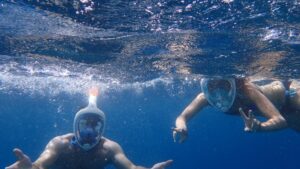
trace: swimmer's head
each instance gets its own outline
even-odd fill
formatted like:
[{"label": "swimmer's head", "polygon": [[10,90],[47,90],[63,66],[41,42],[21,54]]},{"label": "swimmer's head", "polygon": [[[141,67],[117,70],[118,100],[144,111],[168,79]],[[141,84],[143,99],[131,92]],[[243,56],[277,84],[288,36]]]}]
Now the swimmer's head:
[{"label": "swimmer's head", "polygon": [[91,149],[97,145],[100,141],[104,131],[105,123],[105,115],[98,107],[97,109],[96,100],[96,96],[94,95],[90,95],[89,101],[89,105],[85,108],[82,109],[76,113],[74,120],[73,128],[75,136],[76,141],[81,148],[87,151]]},{"label": "swimmer's head", "polygon": [[232,78],[205,78],[201,80],[201,87],[203,94],[204,92],[205,97],[210,104],[211,105],[219,109],[224,112],[228,111],[231,107],[234,101],[236,93],[236,87],[235,80]]}]

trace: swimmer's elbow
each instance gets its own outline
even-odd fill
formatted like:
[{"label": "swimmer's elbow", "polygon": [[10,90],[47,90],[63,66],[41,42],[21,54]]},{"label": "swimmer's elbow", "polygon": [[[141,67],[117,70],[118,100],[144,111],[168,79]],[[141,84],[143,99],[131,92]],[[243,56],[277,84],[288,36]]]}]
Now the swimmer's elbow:
[{"label": "swimmer's elbow", "polygon": [[274,120],[275,122],[278,126],[278,127],[283,128],[287,126],[287,123],[285,118],[281,116],[277,117],[276,116]]},{"label": "swimmer's elbow", "polygon": [[285,118],[282,117],[282,116],[279,116],[275,117],[270,121],[273,125],[274,126],[279,129],[282,128],[283,128],[287,126],[287,122],[286,122]]}]

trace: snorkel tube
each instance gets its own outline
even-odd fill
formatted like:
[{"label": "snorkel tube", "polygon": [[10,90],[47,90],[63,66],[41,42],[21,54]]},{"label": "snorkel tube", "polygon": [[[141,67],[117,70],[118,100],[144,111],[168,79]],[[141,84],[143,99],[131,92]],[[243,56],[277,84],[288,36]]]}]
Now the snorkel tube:
[{"label": "snorkel tube", "polygon": [[[97,145],[100,141],[104,131],[105,125],[105,121],[106,121],[104,112],[100,110],[97,106],[97,102],[98,90],[97,88],[92,88],[89,92],[89,102],[88,106],[78,111],[75,116],[73,124],[73,128],[76,142],[83,150],[87,151],[91,149]],[[95,121],[93,125],[89,124],[90,120]],[[93,137],[92,139],[90,138]]]}]

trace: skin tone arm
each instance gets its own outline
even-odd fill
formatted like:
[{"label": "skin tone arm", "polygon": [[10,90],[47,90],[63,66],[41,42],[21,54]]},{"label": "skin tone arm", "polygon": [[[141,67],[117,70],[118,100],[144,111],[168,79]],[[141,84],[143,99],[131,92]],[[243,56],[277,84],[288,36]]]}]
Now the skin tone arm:
[{"label": "skin tone arm", "polygon": [[258,108],[262,115],[268,119],[267,121],[261,123],[261,122],[254,118],[254,117],[251,111],[248,116],[241,109],[239,110],[245,122],[246,128],[245,126],[245,131],[250,131],[255,130],[266,131],[277,130],[283,128],[287,126],[286,120],[282,117],[280,113],[277,109],[266,96],[261,93],[254,84],[248,81],[246,81],[244,85],[244,89],[245,93],[248,97]]},{"label": "skin tone arm", "polygon": [[[109,146],[112,152],[112,159],[114,166],[118,169],[148,169],[146,168],[141,166],[137,166],[132,163],[125,155],[122,149],[119,144],[116,143],[111,141],[109,144]],[[170,165],[173,161],[171,160],[169,160],[167,161],[155,164],[151,169],[163,169]]]},{"label": "skin tone arm", "polygon": [[5,168],[6,169],[46,169],[49,164],[53,164],[52,163],[57,157],[57,150],[63,145],[64,139],[63,141],[60,137],[56,137],[50,141],[46,147],[46,148],[44,151],[37,160],[33,163],[31,162],[30,158],[26,155],[19,149],[14,149],[14,152],[16,156],[18,159],[19,160],[10,166]]},{"label": "skin tone arm", "polygon": [[197,95],[197,96],[183,111],[177,118],[175,123],[176,127],[174,128],[173,129],[173,134],[174,142],[176,142],[176,135],[179,134],[180,134],[180,138],[179,142],[182,143],[187,137],[187,131],[188,133],[187,126],[187,122],[194,116],[203,108],[208,105],[208,103],[203,93],[201,93]]}]

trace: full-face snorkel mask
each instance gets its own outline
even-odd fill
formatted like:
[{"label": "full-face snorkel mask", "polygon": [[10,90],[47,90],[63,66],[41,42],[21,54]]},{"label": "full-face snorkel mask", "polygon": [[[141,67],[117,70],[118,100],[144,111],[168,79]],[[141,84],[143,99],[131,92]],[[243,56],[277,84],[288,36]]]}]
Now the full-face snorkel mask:
[{"label": "full-face snorkel mask", "polygon": [[83,150],[87,151],[91,149],[97,145],[100,141],[104,131],[105,123],[105,114],[97,107],[96,100],[96,95],[90,95],[89,101],[89,105],[86,107],[77,112],[75,116],[73,126],[75,137],[77,143]]},{"label": "full-face snorkel mask", "polygon": [[236,94],[236,87],[235,80],[232,78],[205,78],[201,80],[201,85],[202,93],[203,91],[205,97],[211,106],[213,106],[219,109],[224,112],[228,111],[230,109],[234,102]]}]

